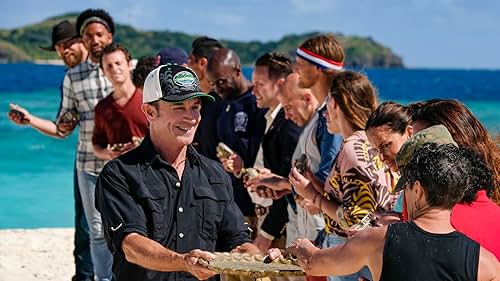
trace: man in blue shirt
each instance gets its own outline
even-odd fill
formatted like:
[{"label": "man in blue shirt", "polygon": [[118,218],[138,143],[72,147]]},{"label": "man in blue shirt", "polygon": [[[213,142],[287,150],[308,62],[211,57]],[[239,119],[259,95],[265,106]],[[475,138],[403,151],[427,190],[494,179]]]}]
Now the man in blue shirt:
[{"label": "man in blue shirt", "polygon": [[237,174],[244,167],[252,167],[255,161],[265,128],[266,121],[264,117],[266,110],[257,108],[256,99],[252,94],[252,84],[243,75],[239,56],[233,50],[222,48],[213,53],[208,62],[207,69],[207,76],[208,80],[217,94],[223,99],[222,110],[217,119],[217,132],[219,141],[225,144],[240,156],[243,161],[242,165],[234,165],[233,157],[221,159],[226,170],[231,173],[234,189],[235,201],[243,213],[248,218],[255,218],[255,208],[246,189],[244,188],[242,180],[234,176],[233,173]]}]

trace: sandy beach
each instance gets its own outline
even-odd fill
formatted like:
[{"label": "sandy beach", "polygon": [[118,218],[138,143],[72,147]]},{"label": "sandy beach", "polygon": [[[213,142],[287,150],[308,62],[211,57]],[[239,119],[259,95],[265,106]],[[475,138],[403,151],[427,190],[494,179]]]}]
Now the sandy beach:
[{"label": "sandy beach", "polygon": [[71,280],[74,270],[72,251],[73,247],[73,228],[45,228],[43,229],[16,229],[0,230],[0,281],[28,281],[35,280],[58,281],[66,281]]}]

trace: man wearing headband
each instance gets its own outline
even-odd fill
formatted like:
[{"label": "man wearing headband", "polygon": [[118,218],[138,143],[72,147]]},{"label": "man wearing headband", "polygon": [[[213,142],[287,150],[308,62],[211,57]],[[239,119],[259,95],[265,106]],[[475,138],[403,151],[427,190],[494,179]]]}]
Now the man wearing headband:
[{"label": "man wearing headband", "polygon": [[[114,28],[113,20],[106,11],[89,9],[82,12],[77,18],[76,27],[89,54],[86,60],[74,68],[68,71],[63,83],[63,96],[61,113],[69,119],[79,119],[80,128],[79,133],[77,156],[77,175],[85,216],[89,225],[90,241],[90,247],[96,280],[111,280],[111,274],[112,256],[105,242],[100,215],[95,206],[95,182],[104,162],[96,157],[93,150],[92,137],[94,126],[94,108],[97,103],[112,92],[112,85],[106,77],[100,66],[100,60],[103,48],[112,43]],[[57,134],[64,137],[70,134],[73,129],[59,126],[57,130]]]},{"label": "man wearing headband", "polygon": [[149,122],[149,133],[139,147],[108,162],[99,176],[96,192],[97,206],[102,215],[106,238],[114,254],[113,280],[119,281],[132,280],[136,281],[145,280],[155,281],[166,280],[204,280],[211,277],[216,273],[197,263],[199,259],[212,260],[215,256],[209,252],[227,252],[233,250],[255,253],[259,250],[251,244],[244,219],[234,200],[231,180],[220,164],[201,155],[191,145],[200,120],[201,100],[214,101],[211,96],[201,92],[198,80],[193,70],[179,65],[167,64],[156,68],[147,76],[144,86],[142,110]]},{"label": "man wearing headband", "polygon": [[[326,99],[328,95],[332,79],[330,75],[341,70],[344,58],[344,52],[339,42],[332,35],[326,34],[309,38],[300,45],[297,51],[295,70],[299,75],[298,87],[310,90],[319,103],[316,113],[305,125],[292,159],[297,160],[302,154],[306,154],[310,160],[310,169],[303,174],[310,180],[324,182],[332,168],[333,162],[340,148],[342,141],[341,136],[328,133],[324,113],[326,109]],[[319,231],[324,228],[323,216],[318,209],[307,201],[303,201],[297,208],[297,219],[291,219],[297,222],[297,237],[288,237],[289,241],[299,237],[306,237],[312,240],[316,238]],[[315,242],[323,243],[321,238]],[[310,213],[305,210],[317,210]]]}]

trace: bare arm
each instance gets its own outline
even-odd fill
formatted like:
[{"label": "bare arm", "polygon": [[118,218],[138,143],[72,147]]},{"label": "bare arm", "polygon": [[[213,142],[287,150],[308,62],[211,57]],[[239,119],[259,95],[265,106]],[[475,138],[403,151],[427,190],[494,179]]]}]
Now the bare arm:
[{"label": "bare arm", "polygon": [[50,120],[40,118],[29,113],[29,111],[15,104],[9,104],[10,110],[11,110],[8,115],[10,120],[15,123],[19,125],[29,125],[40,132],[46,135],[57,138],[64,138],[57,133],[57,128],[54,122]]},{"label": "bare arm", "polygon": [[160,244],[148,238],[136,233],[129,233],[123,240],[122,245],[122,249],[126,257],[127,261],[148,269],[165,272],[188,272],[200,280],[205,280],[216,274],[216,273],[198,264],[198,259],[210,260],[215,258],[215,256],[208,252],[196,249],[186,254],[179,254],[164,247]]},{"label": "bare arm", "polygon": [[111,160],[127,152],[136,147],[134,143],[132,142],[128,142],[130,143],[122,144],[120,148],[114,149],[111,147],[107,147],[105,148],[98,144],[93,143],[94,154],[95,154],[97,158],[105,160]]},{"label": "bare arm", "polygon": [[[339,209],[339,205],[337,202],[328,200],[323,196],[323,187],[321,187],[321,191],[319,191],[313,186],[319,184],[319,182],[314,183],[308,180],[306,177],[299,173],[297,169],[294,166],[291,170],[289,177],[290,183],[294,186],[297,193],[309,202],[313,206],[317,209],[317,213],[320,209],[331,218],[338,221],[337,210]],[[314,179],[317,178],[313,175]]]},{"label": "bare arm", "polygon": [[118,156],[119,156],[119,154],[114,152],[109,148],[107,147],[105,148],[98,144],[93,143],[95,144],[93,144],[94,154],[95,154],[97,158],[104,160],[111,160]]},{"label": "bare arm", "polygon": [[316,276],[341,275],[347,275],[360,271],[366,264],[369,268],[375,280],[379,280],[382,268],[383,251],[385,236],[387,229],[385,226],[378,228],[373,228],[362,231],[357,234],[343,244],[332,248],[322,249],[321,250],[313,246],[311,242],[307,239],[298,239],[291,244],[287,251],[298,258],[300,266],[310,275]]},{"label": "bare arm", "polygon": [[478,281],[496,281],[500,280],[500,263],[494,255],[487,250],[481,247],[480,251],[478,271]]},{"label": "bare arm", "polygon": [[304,174],[304,175],[310,182],[312,186],[317,191],[322,193],[324,189],[324,182],[323,182],[315,176],[316,175],[309,170],[306,170]]},{"label": "bare arm", "polygon": [[246,188],[253,190],[257,190],[257,187],[262,186],[278,191],[287,191],[291,190],[291,186],[287,178],[278,175],[273,173],[269,173],[267,174],[261,174],[257,177],[248,180],[245,184]]}]

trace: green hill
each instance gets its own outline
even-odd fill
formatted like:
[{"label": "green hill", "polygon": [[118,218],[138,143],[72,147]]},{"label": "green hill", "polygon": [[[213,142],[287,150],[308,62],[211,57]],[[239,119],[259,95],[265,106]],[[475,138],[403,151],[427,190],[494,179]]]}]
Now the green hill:
[{"label": "green hill", "polygon": [[[40,23],[10,30],[0,30],[0,61],[12,61],[42,59],[53,59],[57,58],[55,53],[42,50],[38,47],[50,45],[50,35],[52,26],[63,19],[75,20],[78,13],[72,13],[50,18]],[[197,35],[190,35],[182,32],[160,31],[141,31],[129,25],[117,24],[116,28],[115,41],[123,43],[132,53],[134,57],[156,54],[159,49],[169,46],[176,46],[189,51],[193,40]],[[335,34],[343,44],[346,54],[346,67],[404,67],[402,59],[388,48],[372,39],[354,36],[345,36],[341,34]],[[288,35],[277,41],[262,42],[256,41],[245,42],[228,40],[220,40],[227,46],[235,50],[240,56],[243,64],[252,64],[257,57],[266,52],[275,50],[285,52],[293,55],[298,45],[307,38],[320,33],[312,32],[310,33]]]}]

